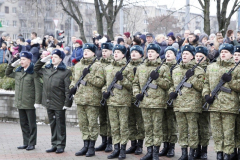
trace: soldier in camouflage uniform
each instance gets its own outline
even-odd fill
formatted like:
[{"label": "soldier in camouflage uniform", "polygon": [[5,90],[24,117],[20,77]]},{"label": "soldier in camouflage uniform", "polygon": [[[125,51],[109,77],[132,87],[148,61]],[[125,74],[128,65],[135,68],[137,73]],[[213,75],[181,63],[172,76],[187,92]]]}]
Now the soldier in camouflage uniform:
[{"label": "soldier in camouflage uniform", "polygon": [[[99,110],[99,115],[100,133],[101,138],[102,136],[102,141],[101,145],[94,149],[97,151],[101,151],[110,152],[112,151],[112,143],[111,130],[109,118],[108,113],[108,108],[106,104],[105,106],[101,106]],[[112,55],[113,44],[111,43],[103,43],[101,44],[102,52],[102,58],[101,56],[100,62],[103,68],[110,64],[113,59]]]},{"label": "soldier in camouflage uniform", "polygon": [[[198,125],[199,133],[199,144],[194,156],[195,159],[207,159],[207,148],[209,144],[210,136],[210,115],[208,111],[204,110],[201,111],[203,112],[199,114]],[[200,46],[198,47],[196,47],[195,62],[198,63],[203,56],[204,58],[199,65],[200,67],[206,71],[207,67],[208,63],[209,65],[209,60],[207,57],[208,53],[208,49],[206,47]],[[204,98],[203,96],[202,100],[203,104],[205,102]]]},{"label": "soldier in camouflage uniform", "polygon": [[[101,90],[104,84],[104,80],[103,71],[102,65],[98,62],[93,63],[89,71],[87,68],[92,62],[95,57],[95,53],[96,49],[95,45],[87,43],[83,46],[83,58],[74,66],[73,79],[70,88],[71,88],[70,93],[76,93],[74,98],[77,105],[78,114],[79,122],[79,126],[82,133],[82,138],[84,142],[84,147],[78,152],[74,155],[79,156],[86,155],[86,157],[90,157],[95,155],[95,150],[94,146],[98,136],[98,121],[100,102],[102,97]],[[74,86],[79,79],[82,75],[86,77],[83,79],[86,83],[86,85],[82,84],[81,83],[77,91]]]},{"label": "soldier in camouflage uniform", "polygon": [[[129,107],[131,106],[131,102],[132,92],[131,94],[132,86],[132,81],[134,77],[133,70],[127,67],[123,72],[119,72],[126,64],[126,58],[125,58],[127,51],[126,47],[118,44],[113,48],[114,57],[114,61],[104,69],[104,77],[106,82],[105,87],[101,90],[103,90],[103,98],[108,100],[107,101],[109,117],[111,128],[111,132],[113,139],[114,151],[106,158],[111,159],[115,158],[124,159],[126,158],[126,145],[128,141],[129,136],[128,123],[128,119]],[[118,81],[117,84],[122,86],[122,89],[114,88],[111,92],[107,92],[108,85],[109,87],[115,76]],[[119,148],[121,143],[121,149]]]},{"label": "soldier in camouflage uniform", "polygon": [[[134,153],[137,155],[141,154],[142,152],[144,136],[144,125],[141,110],[142,109],[137,107],[133,104],[136,100],[135,96],[133,96],[132,99],[132,104],[130,108],[129,109],[128,123],[129,129],[129,138],[131,141],[131,146],[127,151],[126,149],[126,154]],[[144,53],[142,47],[138,45],[136,45],[130,48],[131,57],[131,61],[129,65],[129,69],[130,68],[134,71],[134,75],[135,75],[137,68],[142,62],[143,60],[142,58]]]},{"label": "soldier in camouflage uniform", "polygon": [[[234,136],[235,126],[235,122],[236,118],[239,113],[239,100],[238,93],[236,93],[240,91],[240,85],[239,81],[240,81],[239,67],[236,68],[230,75],[226,73],[235,65],[234,58],[233,60],[232,56],[234,52],[234,47],[230,44],[222,44],[219,49],[220,53],[220,57],[217,62],[212,64],[207,67],[205,82],[204,87],[202,94],[204,96],[207,103],[211,104],[209,108],[210,114],[210,118],[212,133],[214,141],[215,147],[214,147],[217,154],[217,159],[220,160],[224,159],[225,160],[230,160],[230,156],[234,151],[235,145]],[[210,95],[211,91],[215,88],[221,79],[226,82],[223,87],[231,89],[231,93],[223,92],[225,91],[220,91],[215,99],[215,101]]]},{"label": "soldier in camouflage uniform", "polygon": [[[160,151],[159,156],[163,156],[172,157],[175,155],[175,142],[176,144],[178,139],[177,136],[177,131],[176,118],[175,114],[173,110],[173,106],[170,106],[168,105],[166,110],[164,110],[163,123],[163,135],[164,148]],[[165,52],[166,64],[170,69],[170,73],[172,73],[172,71],[176,66],[177,60],[176,62],[176,57],[177,51],[174,47],[170,46],[166,48],[164,52]]]},{"label": "soldier in camouflage uniform", "polygon": [[[150,43],[147,48],[148,58],[143,64],[138,67],[134,78],[133,85],[133,95],[135,95],[137,100],[141,101],[140,106],[144,122],[145,136],[145,145],[147,148],[147,154],[140,160],[147,160],[152,158],[154,160],[160,160],[158,155],[160,146],[163,141],[162,121],[164,113],[164,109],[167,109],[166,100],[167,91],[170,87],[171,83],[171,78],[169,68],[165,63],[156,73],[155,69],[162,63],[160,57],[159,59],[159,55],[161,48],[156,44]],[[158,86],[155,88],[149,88],[147,91],[148,96],[144,96],[141,92],[141,90],[149,79],[150,76],[153,79],[152,84]]]},{"label": "soldier in camouflage uniform", "polygon": [[[172,71],[172,76],[174,87],[171,88],[171,91],[174,91],[170,93],[170,98],[175,99],[173,103],[174,109],[176,116],[178,127],[179,139],[179,143],[182,149],[182,155],[179,160],[194,160],[194,151],[197,147],[199,143],[198,136],[198,124],[197,122],[199,115],[202,111],[202,101],[201,92],[203,88],[205,72],[201,67],[197,67],[193,72],[191,69],[195,64],[195,61],[193,60],[195,53],[195,48],[189,45],[185,45],[182,49],[182,61],[178,67]],[[182,94],[180,97],[174,90],[178,85],[181,81],[184,76],[190,79],[186,82],[192,84],[192,87],[190,88],[184,86],[181,90]],[[190,147],[189,156],[188,153],[188,147]]]}]

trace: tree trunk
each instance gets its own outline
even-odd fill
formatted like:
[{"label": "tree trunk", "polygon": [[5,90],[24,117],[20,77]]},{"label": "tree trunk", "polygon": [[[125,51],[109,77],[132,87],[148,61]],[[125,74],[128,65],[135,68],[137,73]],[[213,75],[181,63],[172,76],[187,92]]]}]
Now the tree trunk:
[{"label": "tree trunk", "polygon": [[101,13],[99,7],[100,7],[100,3],[99,5],[98,0],[94,0],[95,9],[96,13],[97,25],[97,30],[100,35],[103,35],[103,22],[102,17],[103,19],[103,13]]},{"label": "tree trunk", "polygon": [[80,39],[85,43],[87,43],[86,37],[85,36],[83,23],[78,23],[78,25],[80,32]]},{"label": "tree trunk", "polygon": [[107,22],[107,34],[110,38],[112,41],[114,39],[113,30],[113,24],[110,22],[111,23]]},{"label": "tree trunk", "polygon": [[204,32],[208,35],[210,35],[210,10],[209,12],[210,8],[210,0],[204,0],[205,2],[204,9],[203,13],[204,11]]}]

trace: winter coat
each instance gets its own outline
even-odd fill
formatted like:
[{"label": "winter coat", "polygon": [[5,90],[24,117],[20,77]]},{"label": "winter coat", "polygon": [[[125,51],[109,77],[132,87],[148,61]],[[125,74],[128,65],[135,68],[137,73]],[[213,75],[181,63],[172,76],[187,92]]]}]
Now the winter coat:
[{"label": "winter coat", "polygon": [[[161,108],[165,109],[167,108],[166,101],[167,101],[166,96],[171,84],[171,78],[169,68],[167,65],[163,64],[161,68],[158,70],[159,76],[158,80],[153,80],[152,83],[153,84],[157,85],[157,89],[148,88],[147,92],[148,96],[145,95],[142,101],[141,102],[139,107],[144,108]],[[133,95],[135,96],[140,93],[141,93],[141,90],[147,82],[151,72],[156,69],[160,64],[161,66],[161,61],[162,60],[158,59],[154,61],[145,60],[144,64],[140,65],[137,69],[134,79],[133,84]]]},{"label": "winter coat", "polygon": [[[129,107],[131,106],[132,88],[132,82],[134,78],[133,70],[131,68],[127,67],[126,67],[122,74],[123,75],[123,79],[122,80],[117,82],[117,84],[122,85],[122,90],[120,90],[116,88],[113,89],[113,95],[109,95],[111,96],[107,99],[107,105],[110,106],[122,106]],[[126,64],[126,58],[122,58],[124,59],[117,61],[113,60],[110,65],[106,66],[104,70],[104,78],[106,82],[104,87],[102,90],[106,92],[107,90],[107,89],[113,80],[115,76],[116,73],[122,69]]]},{"label": "winter coat", "polygon": [[15,72],[13,71],[14,67],[11,66],[11,64],[8,65],[6,70],[5,73],[7,77],[15,78],[15,98],[14,105],[19,109],[35,109],[34,104],[41,104],[42,98],[42,84],[40,80],[40,76],[33,70],[34,66],[32,62],[25,72],[23,67],[21,67],[21,66],[16,69]]},{"label": "winter coat", "polygon": [[167,43],[164,41],[160,43],[156,43],[158,42],[155,43],[159,45],[161,49],[160,54],[160,58],[163,59],[165,58],[165,54],[164,50],[168,47]]},{"label": "winter coat", "polygon": [[102,50],[99,46],[95,52],[95,54],[98,58],[99,60],[102,56]]},{"label": "winter coat", "polygon": [[82,46],[78,47],[77,47],[73,50],[71,58],[71,62],[73,59],[77,59],[77,61],[80,61],[82,59],[83,55],[83,51]]},{"label": "winter coat", "polygon": [[[181,96],[178,94],[177,98],[173,101],[174,111],[185,112],[196,112],[201,113],[202,109],[202,95],[201,95],[204,83],[205,74],[204,70],[201,67],[197,67],[194,71],[194,75],[188,79],[187,83],[189,83],[193,85],[193,87],[192,88],[182,87],[181,91],[182,95]],[[180,62],[180,63],[172,72],[173,88],[172,86],[169,92],[169,93],[173,92],[187,72],[187,70],[191,69],[195,64],[195,60],[193,60],[188,63],[184,64],[186,63]]]},{"label": "winter coat", "polygon": [[[72,100],[69,100],[69,86],[71,82],[70,79],[71,75],[72,77],[71,71],[67,69],[64,63],[62,62],[58,65],[56,69],[54,69],[52,64],[50,64],[44,65],[46,64],[40,61],[42,59],[39,59],[36,63],[34,67],[34,71],[42,75],[43,83],[42,104],[42,105],[46,107],[47,109],[56,110],[62,110],[63,106],[70,107],[72,106]],[[45,65],[45,67],[42,66]]]},{"label": "winter coat", "polygon": [[[75,102],[77,105],[90,106],[100,106],[100,102],[102,97],[102,93],[101,90],[104,85],[104,82],[103,69],[100,62],[96,62],[91,66],[90,71],[90,73],[86,75],[84,79],[82,80],[86,81],[86,86],[85,86],[81,84],[80,85],[74,97]],[[70,87],[70,88],[74,87],[77,82],[82,75],[83,70],[89,66],[92,62],[95,57],[93,57],[89,59],[85,59],[83,58],[74,66],[73,77]]]},{"label": "winter coat", "polygon": [[40,48],[39,44],[36,44],[32,45],[32,47],[30,51],[32,54],[33,55],[32,60],[33,63],[36,63],[40,57],[40,53],[39,52]]},{"label": "winter coat", "polygon": [[[238,92],[240,92],[240,69],[238,66],[232,73],[232,80],[229,82],[224,84],[224,87],[231,89],[231,93],[227,93],[222,91],[220,91],[214,101],[210,106],[208,111],[223,112],[228,113],[239,114],[239,103]],[[206,95],[210,95],[211,92],[216,86],[219,82],[223,74],[227,72],[232,68],[234,67],[235,63],[233,59],[232,57],[231,59],[224,61],[220,59],[218,59],[216,63],[213,63],[207,66],[206,77],[204,83],[204,88],[202,92],[202,96],[204,97]]]},{"label": "winter coat", "polygon": [[0,65],[2,63],[6,63],[10,64],[12,62],[12,58],[13,59],[11,54],[8,49],[3,50],[5,49],[0,49]]},{"label": "winter coat", "polygon": [[0,49],[2,46],[2,44],[4,41],[1,36],[0,41]]},{"label": "winter coat", "polygon": [[67,67],[71,67],[72,66],[71,55],[70,53],[66,54],[65,55],[65,59],[64,57],[63,62]]}]

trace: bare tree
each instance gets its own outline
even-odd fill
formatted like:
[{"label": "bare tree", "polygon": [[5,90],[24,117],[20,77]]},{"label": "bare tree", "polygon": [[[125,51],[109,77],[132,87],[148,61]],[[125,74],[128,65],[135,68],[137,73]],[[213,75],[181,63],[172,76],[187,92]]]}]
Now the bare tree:
[{"label": "bare tree", "polygon": [[210,0],[198,0],[198,1],[201,6],[203,10],[204,18],[204,32],[209,35],[210,35]]},{"label": "bare tree", "polygon": [[94,0],[94,4],[96,13],[97,25],[97,30],[100,35],[103,35],[103,20],[102,19],[104,15],[103,14],[102,9],[100,5],[99,0]]}]

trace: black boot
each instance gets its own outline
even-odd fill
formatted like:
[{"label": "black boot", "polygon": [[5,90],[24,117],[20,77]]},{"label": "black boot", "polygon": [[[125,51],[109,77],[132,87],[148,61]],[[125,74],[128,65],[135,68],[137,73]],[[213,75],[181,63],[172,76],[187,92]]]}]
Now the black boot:
[{"label": "black boot", "polygon": [[129,154],[134,153],[137,147],[136,145],[137,141],[135,140],[133,141],[131,141],[131,147],[130,148],[126,150],[126,154]]},{"label": "black boot", "polygon": [[217,152],[217,160],[223,160],[223,152]]},{"label": "black boot", "polygon": [[224,160],[230,160],[230,154],[224,154]]},{"label": "black boot", "polygon": [[201,157],[201,151],[202,153],[201,149],[201,145],[198,145],[198,147],[195,151],[194,158],[196,159],[200,159]]},{"label": "black boot", "polygon": [[195,149],[191,148],[190,147],[189,153],[188,160],[194,160],[194,155]]},{"label": "black boot", "polygon": [[122,144],[121,147],[120,153],[118,157],[119,160],[125,159],[126,157],[126,144]]},{"label": "black boot", "polygon": [[88,150],[89,142],[89,140],[84,140],[84,146],[80,151],[75,153],[75,156],[82,156],[86,154]]},{"label": "black boot", "polygon": [[94,149],[95,145],[95,141],[94,140],[90,140],[89,147],[88,145],[88,150],[86,154],[86,157],[91,157],[95,155],[95,147]]},{"label": "black boot", "polygon": [[206,160],[207,160],[207,148],[208,146],[203,147],[202,145],[202,148],[201,159]]},{"label": "black boot", "polygon": [[120,152],[120,144],[118,143],[119,144],[114,144],[114,151],[106,158],[110,159],[117,158],[119,156]]},{"label": "black boot", "polygon": [[238,160],[237,148],[234,148],[234,152],[230,155],[230,159],[233,160]]},{"label": "black boot", "polygon": [[164,142],[164,146],[162,150],[160,151],[159,156],[166,156],[168,152],[169,148],[169,143],[168,142]]},{"label": "black boot", "polygon": [[135,151],[135,155],[139,155],[142,154],[143,142],[143,140],[138,140],[137,147]]},{"label": "black boot", "polygon": [[154,146],[153,151],[153,156],[152,160],[159,160],[159,150],[160,146]]},{"label": "black boot", "polygon": [[108,137],[107,144],[106,149],[105,147],[105,152],[112,152],[113,148],[112,150],[112,137]]},{"label": "black boot", "polygon": [[95,151],[104,151],[107,146],[107,136],[102,136],[102,143],[100,144],[101,145],[96,148],[95,147]]},{"label": "black boot", "polygon": [[153,146],[149,146],[151,147],[147,147],[147,154],[143,157],[139,160],[147,160],[152,159],[153,150]]},{"label": "black boot", "polygon": [[188,148],[181,148],[182,152],[182,154],[180,158],[177,160],[188,160]]},{"label": "black boot", "polygon": [[175,155],[175,143],[170,143],[169,145],[169,149],[167,155],[165,156],[170,157],[174,157]]}]

